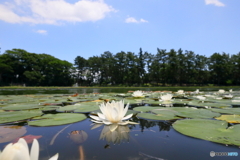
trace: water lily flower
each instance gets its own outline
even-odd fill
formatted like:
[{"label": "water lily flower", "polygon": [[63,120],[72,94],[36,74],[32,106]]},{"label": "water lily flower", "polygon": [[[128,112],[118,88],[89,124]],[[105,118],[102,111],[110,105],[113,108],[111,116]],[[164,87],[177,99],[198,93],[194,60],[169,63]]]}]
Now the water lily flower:
[{"label": "water lily flower", "polygon": [[137,90],[138,91],[134,91],[132,95],[134,97],[145,97],[145,94],[144,96],[143,91]]},{"label": "water lily flower", "polygon": [[[35,139],[34,138],[30,153],[29,155],[29,151],[27,143],[24,138],[20,138],[17,143],[13,144],[13,143],[8,144],[4,149],[3,152],[0,152],[0,160],[38,160],[39,154],[39,144],[37,140]],[[57,160],[58,158],[58,153],[51,158],[48,160]]]},{"label": "water lily flower", "polygon": [[195,93],[198,94],[199,93],[199,89],[196,89]]},{"label": "water lily flower", "polygon": [[222,96],[226,99],[232,99],[233,97],[234,96],[230,94],[228,95],[227,95]]},{"label": "water lily flower", "polygon": [[205,100],[207,98],[203,96],[196,96],[194,97],[200,100]]},{"label": "water lily flower", "polygon": [[184,90],[179,90],[175,93],[181,94],[184,94]]},{"label": "water lily flower", "polygon": [[91,115],[89,116],[93,119],[92,121],[96,123],[103,123],[107,125],[114,124],[124,125],[129,124],[136,124],[135,122],[125,121],[126,120],[132,117],[133,114],[128,114],[130,115],[125,116],[128,110],[129,104],[129,103],[127,104],[125,108],[124,107],[124,100],[116,102],[114,101],[100,104],[100,106],[99,107],[102,113],[97,113],[98,116],[95,116]]},{"label": "water lily flower", "polygon": [[159,98],[163,101],[170,101],[172,99],[173,95],[171,94],[166,94],[164,95],[163,95]]},{"label": "water lily flower", "polygon": [[224,93],[226,91],[222,89],[218,89],[220,90],[217,92],[222,93]]}]

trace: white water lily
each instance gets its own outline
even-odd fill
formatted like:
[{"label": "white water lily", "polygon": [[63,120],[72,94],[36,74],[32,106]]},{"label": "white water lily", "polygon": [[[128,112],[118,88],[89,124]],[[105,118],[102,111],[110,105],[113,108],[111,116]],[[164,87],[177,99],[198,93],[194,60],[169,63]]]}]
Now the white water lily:
[{"label": "white water lily", "polygon": [[129,103],[127,104],[125,108],[124,107],[124,100],[116,102],[114,101],[100,104],[100,106],[99,107],[102,113],[97,113],[98,116],[95,116],[91,115],[89,116],[93,119],[92,121],[96,123],[103,123],[107,125],[114,124],[124,125],[129,124],[136,124],[135,122],[125,121],[126,120],[132,117],[133,114],[128,114],[130,115],[125,116],[128,110],[129,104]]},{"label": "white water lily", "polygon": [[195,93],[198,94],[199,93],[199,89],[196,89]]},{"label": "white water lily", "polygon": [[218,89],[220,90],[217,92],[222,93],[224,93],[226,91],[222,89]]},{"label": "white water lily", "polygon": [[227,99],[232,99],[233,97],[234,96],[230,94],[228,95],[224,95],[223,97]]},{"label": "white water lily", "polygon": [[142,92],[144,91],[136,90],[138,91],[134,91],[132,95],[134,97],[145,97],[144,93]]},{"label": "white water lily", "polygon": [[[13,144],[13,143],[8,144],[4,149],[3,152],[0,152],[0,160],[38,160],[39,154],[39,144],[37,140],[35,139],[34,138],[33,143],[31,148],[30,155],[29,152],[28,145],[24,138],[20,138],[17,143]],[[48,160],[57,160],[58,158],[58,153],[51,158]]]},{"label": "white water lily", "polygon": [[175,93],[180,94],[184,94],[184,90],[179,90]]},{"label": "white water lily", "polygon": [[205,100],[207,98],[203,96],[196,96],[194,97],[200,100]]},{"label": "white water lily", "polygon": [[167,94],[160,96],[160,99],[163,101],[170,101],[172,99],[173,95],[171,94]]}]

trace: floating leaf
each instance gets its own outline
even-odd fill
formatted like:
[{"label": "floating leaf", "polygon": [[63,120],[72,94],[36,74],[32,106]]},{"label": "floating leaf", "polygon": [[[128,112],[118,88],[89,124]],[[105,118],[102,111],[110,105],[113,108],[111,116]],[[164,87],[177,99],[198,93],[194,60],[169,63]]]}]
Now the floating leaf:
[{"label": "floating leaf", "polygon": [[164,110],[164,109],[160,111],[162,112],[157,114],[145,113],[138,113],[137,116],[139,118],[154,120],[165,120],[180,119],[177,117],[176,116],[174,112],[169,110]]},{"label": "floating leaf", "polygon": [[224,120],[230,123],[240,123],[240,115],[221,115],[220,117],[214,118],[220,120]]},{"label": "floating leaf", "polygon": [[229,127],[228,128],[228,123],[225,121],[212,120],[202,119],[183,119],[185,120],[180,120],[176,121],[173,125],[173,128],[179,132],[185,135],[193,137],[210,141],[224,144],[240,146],[240,139],[239,135],[240,129],[240,124]]},{"label": "floating leaf", "polygon": [[3,143],[11,141],[15,139],[24,135],[27,131],[26,132],[26,127],[20,126],[0,126],[0,143]]},{"label": "floating leaf", "polygon": [[89,103],[81,103],[78,108],[73,111],[76,113],[88,113],[94,111],[99,110],[99,106],[95,103],[87,102]]},{"label": "floating leaf", "polygon": [[44,107],[45,106],[41,106],[37,104],[30,104],[26,103],[28,104],[13,104],[9,106],[3,107],[1,109],[10,111],[8,110],[17,110],[15,111],[24,110],[28,110],[40,108]]},{"label": "floating leaf", "polygon": [[56,110],[58,112],[71,111],[75,110],[81,107],[80,105],[70,105],[62,107],[61,107]]},{"label": "floating leaf", "polygon": [[73,123],[81,121],[87,118],[84,114],[72,113],[61,113],[57,114],[49,114],[43,115],[41,120],[29,121],[28,124],[34,126],[50,126],[61,125]]},{"label": "floating leaf", "polygon": [[177,111],[176,115],[181,117],[194,118],[209,118],[218,117],[221,115],[218,113],[216,113],[206,109],[189,108],[183,107],[185,108],[181,107],[172,107],[168,109],[171,110]]},{"label": "floating leaf", "polygon": [[188,105],[191,106],[204,107],[208,108],[208,107],[223,108],[228,108],[232,106],[230,104],[220,103],[193,103],[189,102]]},{"label": "floating leaf", "polygon": [[6,123],[18,121],[29,119],[34,117],[42,115],[42,112],[38,111],[15,111],[11,112],[0,112],[0,123]]},{"label": "floating leaf", "polygon": [[126,114],[127,115],[131,114],[135,115],[140,112],[133,110],[128,110]]},{"label": "floating leaf", "polygon": [[136,107],[132,109],[135,111],[144,112],[148,112],[155,109],[165,109],[165,107],[154,107],[146,106],[142,106],[140,107]]},{"label": "floating leaf", "polygon": [[240,108],[226,108],[222,109],[214,108],[210,108],[209,110],[220,113],[231,114],[235,114],[240,115]]}]

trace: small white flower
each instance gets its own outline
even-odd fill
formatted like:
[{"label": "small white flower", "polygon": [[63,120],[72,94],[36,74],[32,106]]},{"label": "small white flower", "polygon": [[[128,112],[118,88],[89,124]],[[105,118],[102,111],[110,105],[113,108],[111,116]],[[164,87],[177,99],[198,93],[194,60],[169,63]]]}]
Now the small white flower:
[{"label": "small white flower", "polygon": [[233,95],[228,94],[230,95],[225,95],[222,97],[229,99],[233,98]]},{"label": "small white flower", "polygon": [[102,113],[97,113],[98,116],[95,116],[91,115],[89,116],[93,119],[92,121],[96,123],[103,123],[107,125],[114,124],[124,125],[129,124],[136,124],[135,122],[125,121],[123,120],[126,120],[132,117],[133,114],[128,114],[130,115],[125,116],[128,110],[129,104],[129,103],[127,104],[125,108],[124,107],[124,100],[116,102],[115,101],[104,103],[103,103],[99,106]]},{"label": "small white flower", "polygon": [[180,94],[184,94],[184,90],[179,90],[175,93]]},{"label": "small white flower", "polygon": [[173,95],[171,94],[166,94],[164,95],[163,95],[159,98],[163,101],[170,101],[172,99]]},{"label": "small white flower", "polygon": [[217,92],[222,93],[224,93],[226,91],[222,89],[218,89],[220,90]]},{"label": "small white flower", "polygon": [[195,92],[197,95],[199,93],[199,89],[198,88]]},{"label": "small white flower", "polygon": [[200,96],[196,96],[194,97],[200,100],[205,100],[206,98],[207,97]]},{"label": "small white flower", "polygon": [[134,91],[132,95],[134,97],[145,97],[143,93],[143,91],[137,90],[138,91]]}]

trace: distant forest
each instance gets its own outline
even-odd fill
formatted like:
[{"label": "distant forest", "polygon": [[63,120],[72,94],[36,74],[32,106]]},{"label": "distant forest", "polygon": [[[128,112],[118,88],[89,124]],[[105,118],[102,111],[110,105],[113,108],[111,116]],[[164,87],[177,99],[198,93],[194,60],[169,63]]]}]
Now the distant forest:
[{"label": "distant forest", "polygon": [[199,86],[204,85],[226,85],[240,85],[240,53],[231,55],[226,53],[214,53],[209,57],[202,55],[196,54],[192,51],[184,50],[181,49],[177,50],[172,49],[169,51],[157,48],[156,54],[145,52],[143,52],[141,48],[137,54],[130,52],[126,52],[122,51],[115,54],[108,51],[105,52],[99,56],[94,56],[87,59],[77,55],[73,64],[67,61],[61,60],[47,54],[42,54],[30,53],[22,49],[15,49],[4,51],[6,52],[0,55],[0,86],[20,85],[33,86],[71,86],[76,83],[80,86],[177,86],[190,86],[195,85]]}]

